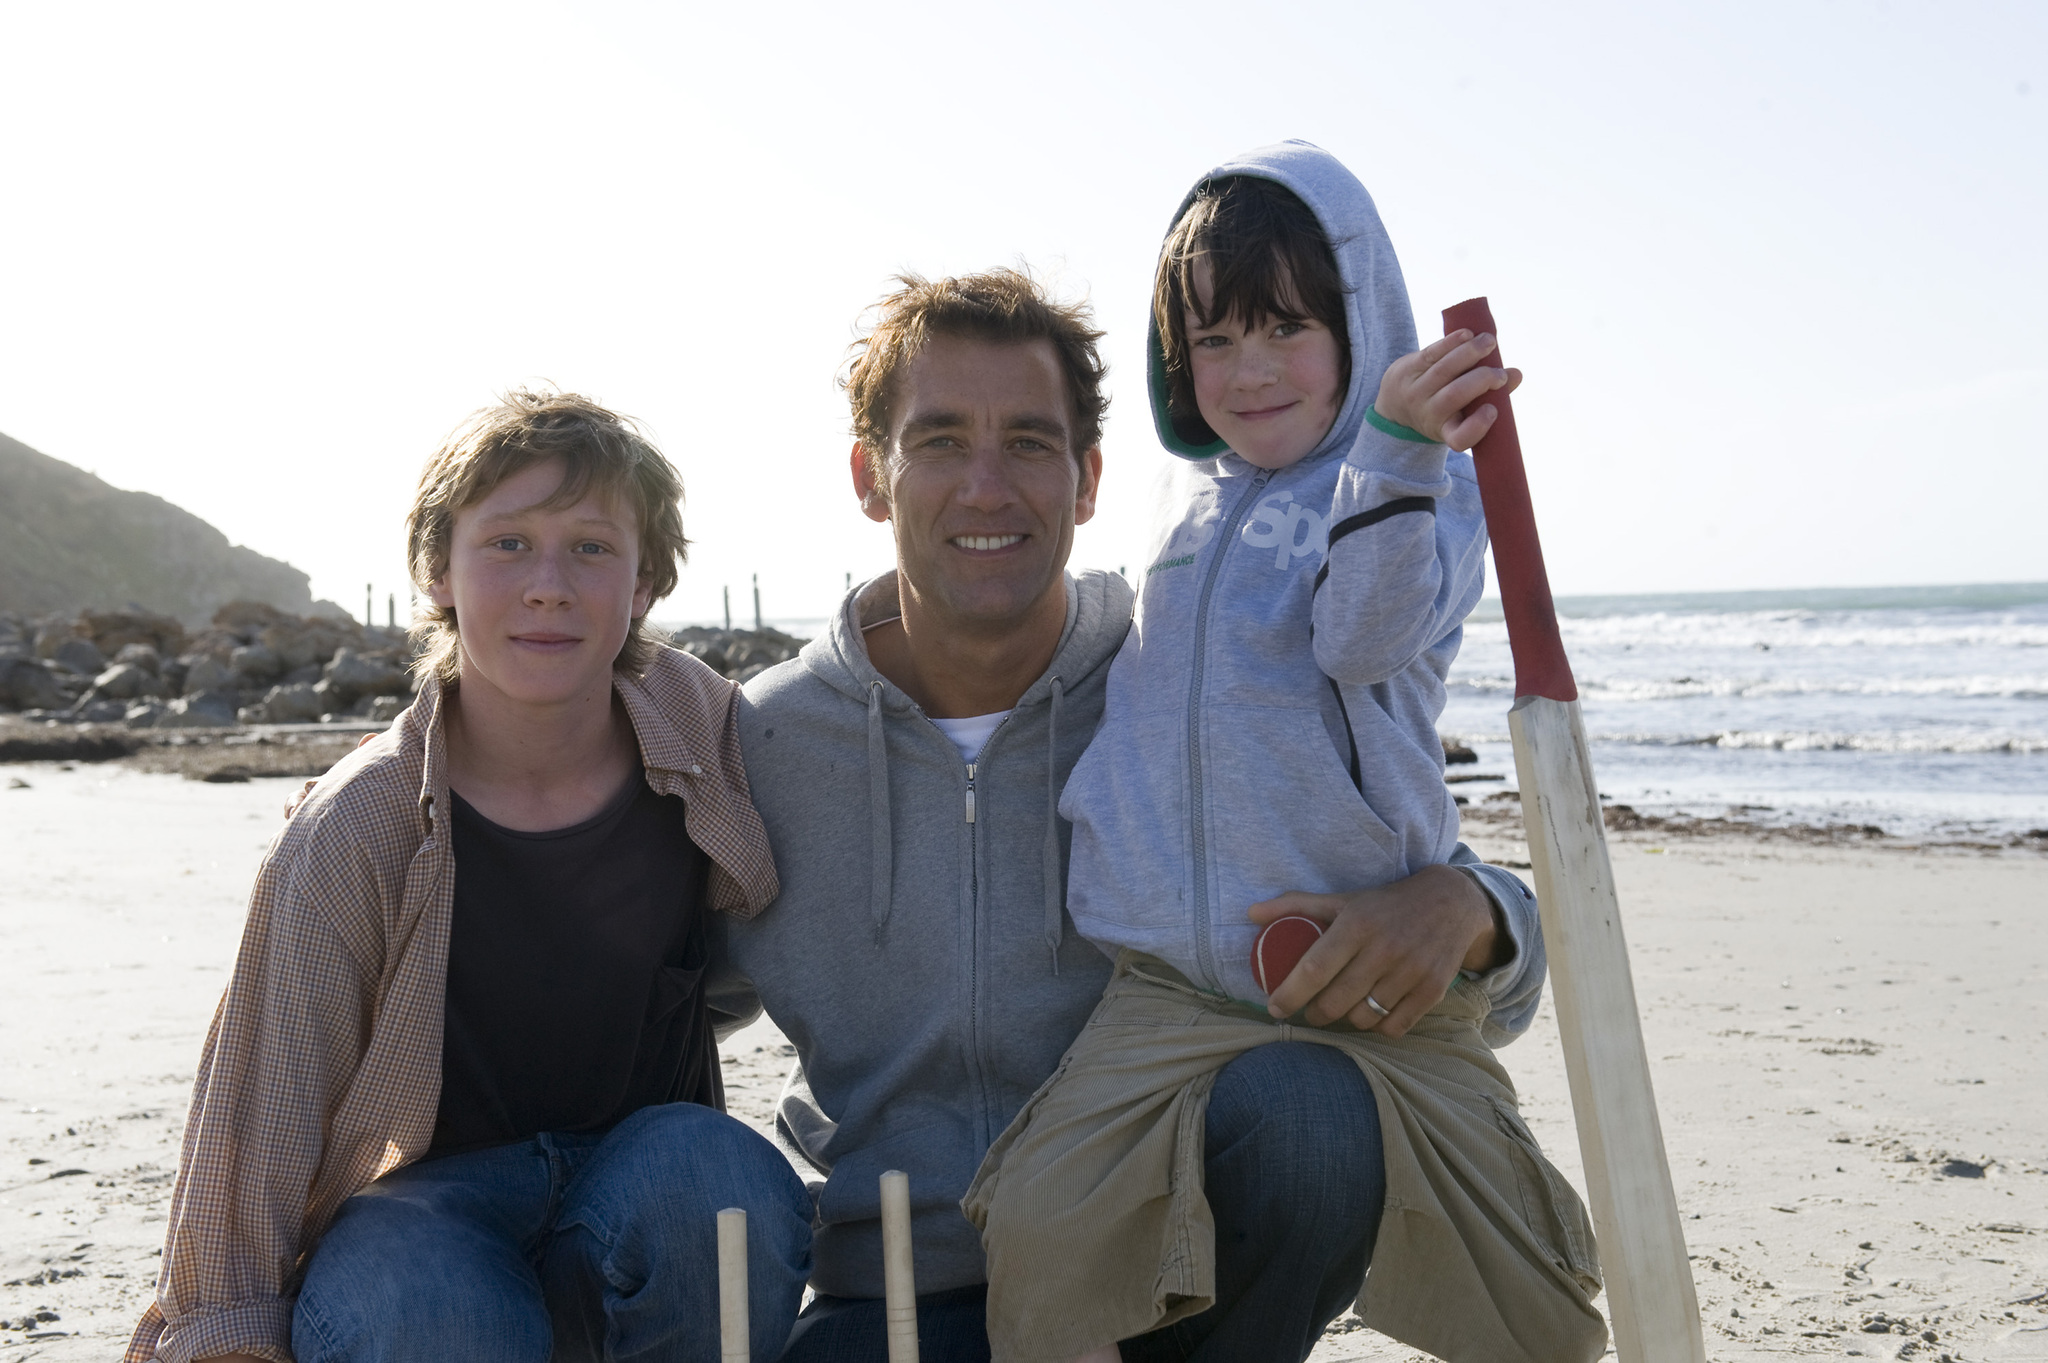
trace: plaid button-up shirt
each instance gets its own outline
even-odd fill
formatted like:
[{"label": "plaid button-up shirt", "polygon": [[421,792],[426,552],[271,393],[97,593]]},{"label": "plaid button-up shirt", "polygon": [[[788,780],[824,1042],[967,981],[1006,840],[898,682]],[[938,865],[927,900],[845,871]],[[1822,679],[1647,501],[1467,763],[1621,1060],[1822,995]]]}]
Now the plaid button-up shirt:
[{"label": "plaid button-up shirt", "polygon": [[[391,730],[349,756],[321,779],[272,844],[259,870],[234,970],[205,1040],[185,1135],[156,1296],[131,1338],[125,1361],[179,1363],[239,1352],[289,1363],[294,1291],[305,1261],[346,1197],[428,1149],[440,1096],[444,995],[454,882],[442,691],[430,680]],[[648,786],[686,801],[686,830],[710,860],[709,904],[743,919],[761,912],[780,889],[766,834],[751,799],[739,748],[736,687],[690,656],[664,648],[643,677],[615,674],[615,687],[636,732]]]}]

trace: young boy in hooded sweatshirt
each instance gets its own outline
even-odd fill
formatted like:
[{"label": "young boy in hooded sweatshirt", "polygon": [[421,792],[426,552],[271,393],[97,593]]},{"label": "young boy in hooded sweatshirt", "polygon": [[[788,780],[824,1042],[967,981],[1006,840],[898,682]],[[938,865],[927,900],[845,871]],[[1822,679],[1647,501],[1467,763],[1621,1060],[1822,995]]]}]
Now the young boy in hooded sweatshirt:
[{"label": "young boy in hooded sweatshirt", "polygon": [[[1466,862],[1436,727],[1464,618],[1482,593],[1485,526],[1468,449],[1495,420],[1485,397],[1520,380],[1490,362],[1494,339],[1459,331],[1421,350],[1393,248],[1362,185],[1326,152],[1297,141],[1252,152],[1210,172],[1181,205],[1155,276],[1150,383],[1161,442],[1182,459],[1160,504],[1168,522],[1141,586],[1135,621],[1111,672],[1104,723],[1067,783],[1059,810],[1074,826],[1067,901],[1078,931],[1118,958],[1105,999],[1051,1078],[994,1145],[962,1207],[985,1234],[990,1341],[996,1360],[1115,1360],[1117,1345],[1215,1304],[1214,1223],[1202,1191],[1203,1113],[1217,1071],[1250,1048],[1282,1039],[1336,1045],[1359,1063],[1373,1090],[1381,1130],[1356,1132],[1358,1159],[1385,1162],[1386,1194],[1358,1310],[1376,1329],[1449,1360],[1594,1360],[1604,1345],[1590,1232],[1582,1205],[1535,1148],[1492,1050],[1528,1024],[1529,1007],[1503,1027],[1487,1017],[1508,976],[1541,968],[1525,902],[1450,932],[1451,948],[1372,947],[1349,960],[1327,940],[1269,998],[1249,960],[1262,923],[1328,908],[1289,895],[1388,885],[1429,867]],[[1364,999],[1339,1017],[1319,995],[1339,968]]]}]

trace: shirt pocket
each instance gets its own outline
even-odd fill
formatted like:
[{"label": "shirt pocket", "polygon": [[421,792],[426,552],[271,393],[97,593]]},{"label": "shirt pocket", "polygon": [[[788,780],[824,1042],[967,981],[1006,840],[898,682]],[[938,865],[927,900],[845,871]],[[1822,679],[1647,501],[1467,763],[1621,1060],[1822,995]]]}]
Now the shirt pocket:
[{"label": "shirt pocket", "polygon": [[657,971],[650,994],[646,1023],[649,1028],[657,1027],[671,1018],[697,995],[705,972],[705,965],[694,966],[661,966]]},{"label": "shirt pocket", "polygon": [[649,992],[648,1002],[629,1081],[628,1093],[641,1104],[689,1101],[723,1109],[723,1088],[720,1061],[709,1021],[702,988],[705,966],[663,966],[657,968]]}]

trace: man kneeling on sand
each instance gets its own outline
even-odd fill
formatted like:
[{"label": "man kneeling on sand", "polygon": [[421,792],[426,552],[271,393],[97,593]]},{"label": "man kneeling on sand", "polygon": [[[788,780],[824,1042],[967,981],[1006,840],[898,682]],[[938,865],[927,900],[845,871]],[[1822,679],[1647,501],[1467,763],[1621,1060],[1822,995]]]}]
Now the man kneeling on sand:
[{"label": "man kneeling on sand", "polygon": [[646,611],[674,587],[684,549],[679,480],[667,460],[623,419],[578,396],[518,392],[476,415],[428,461],[409,518],[410,567],[433,607],[418,699],[396,724],[323,777],[271,847],[259,871],[237,960],[199,1066],[155,1299],[135,1333],[127,1359],[517,1360],[717,1357],[716,1211],[736,1205],[749,1212],[753,1356],[781,1351],[810,1270],[810,1196],[765,1139],[725,1114],[704,982],[714,910],[748,919],[778,895],[778,879],[738,752],[737,687],[643,632]]}]

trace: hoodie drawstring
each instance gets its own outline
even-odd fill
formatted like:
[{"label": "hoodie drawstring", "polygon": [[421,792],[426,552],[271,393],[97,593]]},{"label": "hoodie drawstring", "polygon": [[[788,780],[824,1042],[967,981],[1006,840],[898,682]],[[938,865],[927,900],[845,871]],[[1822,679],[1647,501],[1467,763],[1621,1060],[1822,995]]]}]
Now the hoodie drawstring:
[{"label": "hoodie drawstring", "polygon": [[1056,675],[1051,682],[1048,728],[1047,811],[1043,848],[1044,926],[1045,939],[1052,956],[1053,974],[1059,975],[1058,954],[1063,938],[1063,901],[1058,819],[1059,780],[1058,717],[1064,684]]},{"label": "hoodie drawstring", "polygon": [[870,785],[871,841],[871,873],[870,910],[876,940],[879,945],[889,915],[893,896],[893,842],[890,807],[890,791],[882,697],[883,682],[877,680],[870,683],[868,713],[868,760]]},{"label": "hoodie drawstring", "polygon": [[[893,840],[885,721],[882,703],[883,682],[870,682],[868,710],[868,758],[870,793],[871,852],[870,914],[876,939],[879,944],[889,916],[893,897]],[[1051,681],[1048,728],[1047,800],[1042,855],[1044,938],[1051,955],[1054,975],[1059,974],[1058,953],[1065,937],[1061,855],[1058,822],[1059,712],[1064,682],[1056,676]]]}]

